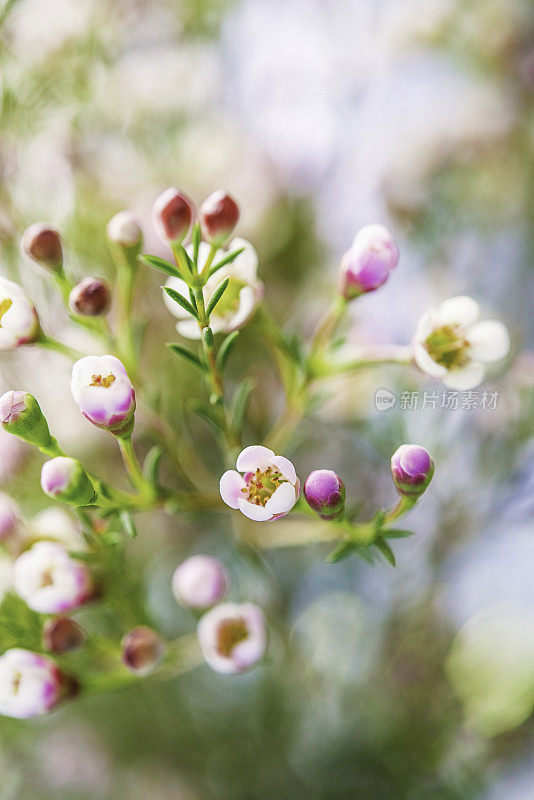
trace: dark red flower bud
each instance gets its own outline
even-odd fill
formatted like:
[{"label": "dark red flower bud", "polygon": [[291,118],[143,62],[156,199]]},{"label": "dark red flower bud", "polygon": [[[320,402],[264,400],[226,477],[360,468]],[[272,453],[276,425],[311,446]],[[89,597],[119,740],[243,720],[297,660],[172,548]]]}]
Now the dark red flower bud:
[{"label": "dark red flower bud", "polygon": [[69,308],[75,313],[86,316],[97,316],[105,314],[109,309],[111,301],[111,293],[108,284],[103,280],[97,277],[86,277],[72,289],[69,298]]},{"label": "dark red flower bud", "polygon": [[22,238],[21,245],[24,252],[29,258],[38,264],[53,272],[60,271],[63,265],[63,254],[61,238],[57,230],[45,223],[34,223],[27,228],[24,233]]},{"label": "dark red flower bud", "polygon": [[50,652],[55,653],[64,653],[72,650],[80,646],[84,640],[84,633],[78,624],[73,620],[68,617],[62,617],[60,616],[47,620],[43,629],[43,640],[45,648]]},{"label": "dark red flower bud", "polygon": [[172,187],[164,191],[156,200],[153,207],[153,220],[158,234],[164,242],[181,242],[188,234],[193,217],[193,204],[186,196],[176,188]]},{"label": "dark red flower bud", "polygon": [[122,660],[126,667],[139,676],[143,676],[148,674],[155,670],[161,661],[165,653],[165,645],[158,635],[148,627],[141,626],[132,630],[123,638],[122,645]]},{"label": "dark red flower bud", "polygon": [[216,191],[209,196],[202,204],[200,208],[200,219],[203,232],[207,240],[215,244],[221,244],[230,236],[237,224],[239,217],[239,207],[232,197],[228,194],[222,191]]}]

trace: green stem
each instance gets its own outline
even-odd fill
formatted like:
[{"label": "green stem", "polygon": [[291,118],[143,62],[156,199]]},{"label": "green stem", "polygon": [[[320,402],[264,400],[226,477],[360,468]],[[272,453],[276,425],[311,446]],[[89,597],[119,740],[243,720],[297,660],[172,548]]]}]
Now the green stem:
[{"label": "green stem", "polygon": [[354,357],[345,362],[331,363],[324,359],[314,362],[314,377],[321,378],[352,372],[364,368],[387,364],[393,364],[409,366],[413,361],[412,351],[409,346],[391,346],[386,345],[358,348],[353,350]]},{"label": "green stem", "polygon": [[209,272],[216,254],[219,248],[216,245],[212,244],[211,245],[209,254],[200,274],[201,281],[204,285],[206,283],[209,276]]},{"label": "green stem", "polygon": [[133,447],[131,435],[126,437],[117,437],[117,441],[125,467],[133,485],[143,498],[151,497],[155,497],[155,489],[145,478]]},{"label": "green stem", "polygon": [[399,500],[396,506],[387,513],[383,524],[384,526],[388,525],[404,516],[412,510],[420,496],[402,495]]},{"label": "green stem", "polygon": [[73,360],[78,360],[84,356],[83,353],[42,333],[36,343],[37,344],[47,349],[60,353]]}]

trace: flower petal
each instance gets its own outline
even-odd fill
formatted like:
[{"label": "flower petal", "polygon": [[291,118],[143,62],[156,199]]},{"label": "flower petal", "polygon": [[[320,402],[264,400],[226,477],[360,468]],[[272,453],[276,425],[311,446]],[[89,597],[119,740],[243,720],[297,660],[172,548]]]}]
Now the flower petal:
[{"label": "flower petal", "polygon": [[267,468],[271,460],[276,455],[273,451],[263,446],[257,445],[245,447],[238,457],[236,464],[236,468],[241,472],[255,471],[257,469],[263,470]]},{"label": "flower petal", "polygon": [[282,456],[274,456],[271,461],[281,473],[291,484],[295,485],[297,478],[296,472],[294,467],[290,460]]},{"label": "flower petal", "polygon": [[483,380],[485,373],[484,365],[480,362],[476,361],[472,361],[465,366],[461,368],[448,371],[447,375],[443,380],[444,384],[450,388],[462,391],[473,389]]},{"label": "flower petal", "polygon": [[432,377],[437,378],[444,379],[447,373],[446,368],[433,360],[424,346],[416,341],[414,349],[414,359],[418,367],[426,374]]},{"label": "flower petal", "polygon": [[[185,338],[193,340],[197,340],[201,338],[200,329],[196,320],[190,318],[179,321],[176,325],[176,329],[179,334]],[[213,333],[216,333],[215,326],[212,326]]]},{"label": "flower petal", "polygon": [[438,311],[439,320],[441,325],[455,325],[470,326],[478,319],[480,311],[478,303],[468,296],[462,295],[447,299],[440,304],[437,311]]},{"label": "flower petal", "polygon": [[269,512],[269,518],[276,515],[288,513],[296,503],[297,495],[294,487],[291,483],[287,482],[277,487],[272,496],[267,501],[265,505],[265,510]]},{"label": "flower petal", "polygon": [[260,505],[253,504],[243,498],[239,498],[238,502],[240,511],[248,518],[254,521],[267,521],[271,519],[272,515],[267,508]]},{"label": "flower petal", "polygon": [[510,338],[507,330],[503,323],[495,320],[487,320],[476,324],[469,330],[468,337],[473,358],[485,362],[491,362],[499,360],[505,357],[509,351],[510,347]]},{"label": "flower petal", "polygon": [[227,470],[222,476],[220,480],[220,493],[223,500],[229,507],[236,509],[238,508],[238,500],[243,497],[241,490],[246,487],[246,482],[237,470]]}]

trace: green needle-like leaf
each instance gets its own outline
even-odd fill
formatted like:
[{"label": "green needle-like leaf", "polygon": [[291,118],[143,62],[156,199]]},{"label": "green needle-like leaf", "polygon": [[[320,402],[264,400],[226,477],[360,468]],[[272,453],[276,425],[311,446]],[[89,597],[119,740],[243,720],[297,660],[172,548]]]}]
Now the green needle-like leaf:
[{"label": "green needle-like leaf", "polygon": [[229,283],[229,278],[227,277],[218,285],[210,299],[206,308],[206,314],[208,319],[227,288]]},{"label": "green needle-like leaf", "polygon": [[190,364],[194,366],[203,373],[205,373],[207,369],[206,365],[202,363],[197,356],[185,347],[177,343],[168,343],[167,345],[171,351],[180,356]]},{"label": "green needle-like leaf", "polygon": [[157,256],[143,254],[138,257],[140,261],[164,273],[177,278],[184,279],[181,273],[177,267],[164,259]]},{"label": "green needle-like leaf", "polygon": [[217,354],[217,365],[222,373],[223,372],[232,349],[239,335],[239,331],[234,331],[225,338],[220,347]]},{"label": "green needle-like leaf", "polygon": [[232,252],[218,262],[213,266],[211,268],[209,273],[210,277],[216,272],[223,267],[231,263],[246,249],[242,247]]},{"label": "green needle-like leaf", "polygon": [[130,512],[124,509],[120,513],[120,520],[123,527],[125,531],[130,538],[137,538],[138,534],[133,518]]},{"label": "green needle-like leaf", "polygon": [[240,385],[236,392],[233,400],[232,421],[232,427],[235,432],[240,434],[243,428],[247,408],[251,392],[254,388],[254,382],[250,379],[245,379]]},{"label": "green needle-like leaf", "polygon": [[188,313],[196,319],[198,319],[198,314],[194,307],[190,303],[187,299],[183,297],[180,293],[173,289],[169,287],[163,287],[164,291],[178,304]]}]

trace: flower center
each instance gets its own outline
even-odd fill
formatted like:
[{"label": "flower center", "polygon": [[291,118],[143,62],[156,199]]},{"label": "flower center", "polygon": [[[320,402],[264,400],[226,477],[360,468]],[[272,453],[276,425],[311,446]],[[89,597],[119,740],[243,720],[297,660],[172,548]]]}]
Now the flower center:
[{"label": "flower center", "polygon": [[22,680],[22,675],[19,671],[14,674],[12,682],[12,690],[14,695],[16,695],[19,691]]},{"label": "flower center", "polygon": [[256,505],[265,506],[267,501],[281,484],[288,481],[280,472],[269,466],[263,473],[259,468],[254,473],[250,473],[244,478],[247,482],[247,486],[242,489],[242,493],[246,494],[248,501]]},{"label": "flower center", "polygon": [[463,367],[469,360],[469,343],[462,328],[457,325],[447,325],[435,330],[428,337],[425,342],[425,347],[432,359],[437,363],[448,369]]},{"label": "flower center", "polygon": [[1,326],[2,319],[6,312],[11,308],[12,304],[12,300],[9,298],[4,298],[0,303],[0,328]]},{"label": "flower center", "polygon": [[217,649],[219,653],[225,657],[229,658],[235,646],[248,637],[248,631],[245,622],[241,619],[227,621],[219,628],[217,638]]},{"label": "flower center", "polygon": [[115,380],[115,376],[112,374],[106,376],[98,375],[92,375],[91,379],[92,381],[90,386],[96,386],[100,387],[109,388]]},{"label": "flower center", "polygon": [[54,581],[53,582],[52,568],[44,571],[41,577],[40,584],[40,588],[45,588],[53,585]]}]

